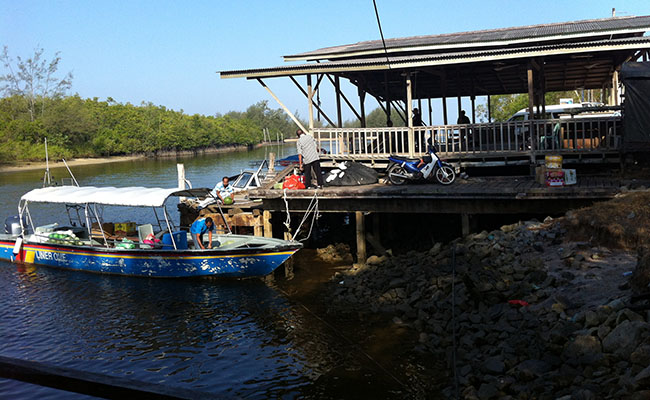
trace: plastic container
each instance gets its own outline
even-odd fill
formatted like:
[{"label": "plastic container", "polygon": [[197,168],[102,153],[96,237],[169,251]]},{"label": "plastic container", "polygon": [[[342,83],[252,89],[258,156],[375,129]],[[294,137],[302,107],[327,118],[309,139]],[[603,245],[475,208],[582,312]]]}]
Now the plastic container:
[{"label": "plastic container", "polygon": [[[187,237],[187,233],[184,231],[173,232],[174,241],[178,250],[184,250],[188,249]],[[174,246],[172,241],[172,237],[168,232],[162,236],[162,248],[166,250],[174,250]]]},{"label": "plastic container", "polygon": [[562,156],[560,155],[549,155],[545,156],[545,164],[547,169],[561,169],[562,167]]}]

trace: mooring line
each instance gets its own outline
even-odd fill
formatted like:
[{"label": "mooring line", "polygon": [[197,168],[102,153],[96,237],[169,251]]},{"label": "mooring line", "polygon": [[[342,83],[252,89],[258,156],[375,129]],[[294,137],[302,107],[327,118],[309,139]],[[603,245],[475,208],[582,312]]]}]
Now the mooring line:
[{"label": "mooring line", "polygon": [[[294,299],[290,300],[304,309],[315,318],[325,325],[343,339],[347,342],[358,351],[364,355],[373,363],[383,372],[390,377],[402,387],[402,388],[407,389],[406,385],[399,380],[395,375],[391,373],[385,368],[377,361],[365,351],[361,347],[361,346],[349,339],[345,336],[338,330],[332,325],[316,314],[300,301]],[[285,291],[282,288],[276,287],[279,291],[283,293],[287,298],[291,299],[290,295]]]}]

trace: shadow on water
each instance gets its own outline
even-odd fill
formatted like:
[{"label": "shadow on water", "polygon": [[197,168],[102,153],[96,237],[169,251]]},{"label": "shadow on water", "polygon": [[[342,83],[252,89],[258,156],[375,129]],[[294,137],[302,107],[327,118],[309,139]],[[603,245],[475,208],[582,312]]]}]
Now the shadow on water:
[{"label": "shadow on water", "polygon": [[[234,281],[212,280],[168,280],[109,276],[29,266],[21,267],[0,261],[0,355],[62,367],[207,392],[228,398],[308,398],[313,399],[378,398],[398,399],[411,397],[408,374],[404,373],[404,350],[411,341],[406,330],[380,321],[361,320],[362,314],[332,315],[321,292],[323,285],[336,270],[336,266],[317,262],[313,252],[303,251],[296,263],[296,279],[289,281],[279,279],[271,287],[259,280]],[[182,161],[194,187],[213,185],[215,180],[248,167],[248,160],[262,159],[273,150],[281,157],[296,152],[293,145],[238,153],[214,154],[182,159],[148,159],[72,168],[83,185],[141,186],[176,186],[176,161]],[[13,214],[20,196],[40,184],[42,170],[0,174],[0,221]],[[0,393],[9,398],[34,399],[87,398],[10,380],[0,380]],[[60,210],[44,209],[41,216],[51,216]],[[138,214],[126,216],[142,223],[145,217]],[[59,179],[63,171],[57,170],[54,175]]]},{"label": "shadow on water", "polygon": [[[0,355],[41,362],[51,365],[207,392],[228,397],[247,398],[368,398],[404,398],[404,390],[382,366],[393,361],[375,358],[387,351],[393,355],[401,335],[380,338],[382,345],[375,349],[373,359],[367,357],[363,338],[353,333],[359,333],[358,322],[349,321],[337,326],[319,317],[320,310],[303,307],[309,295],[331,266],[314,274],[297,274],[304,277],[271,288],[259,280],[232,281],[216,280],[170,280],[109,276],[29,266],[21,266],[0,262],[0,290],[5,295],[0,302]],[[67,393],[11,381],[0,381],[0,391],[21,398],[69,398]],[[300,293],[288,293],[289,287],[299,287]]]}]

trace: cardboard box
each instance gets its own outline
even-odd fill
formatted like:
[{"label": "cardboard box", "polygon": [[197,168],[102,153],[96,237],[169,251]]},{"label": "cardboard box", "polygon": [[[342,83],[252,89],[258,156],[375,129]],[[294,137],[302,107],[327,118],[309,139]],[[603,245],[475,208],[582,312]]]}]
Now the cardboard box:
[{"label": "cardboard box", "polygon": [[545,185],[546,183],[546,166],[542,165],[535,168],[535,181],[541,185]]},{"label": "cardboard box", "polygon": [[114,230],[115,232],[120,231],[124,232],[128,235],[134,235],[136,232],[136,226],[135,222],[125,222],[121,223],[115,223],[114,226]]},{"label": "cardboard box", "polygon": [[564,181],[565,185],[572,185],[577,184],[577,179],[576,170],[574,169],[563,169],[564,177]]},{"label": "cardboard box", "polygon": [[561,170],[553,170],[551,171],[547,171],[546,174],[546,185],[550,187],[551,186],[564,186],[564,172]]}]

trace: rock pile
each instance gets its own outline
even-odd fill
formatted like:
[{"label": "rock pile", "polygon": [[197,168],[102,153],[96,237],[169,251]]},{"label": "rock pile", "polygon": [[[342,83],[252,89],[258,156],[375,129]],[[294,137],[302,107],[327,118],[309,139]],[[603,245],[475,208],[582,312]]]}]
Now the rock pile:
[{"label": "rock pile", "polygon": [[349,245],[341,243],[336,244],[331,244],[324,248],[316,249],[318,257],[322,259],[323,261],[331,263],[352,263],[352,257]]},{"label": "rock pile", "polygon": [[635,256],[622,251],[596,247],[586,242],[563,242],[566,231],[558,222],[548,218],[542,223],[534,221],[504,226],[499,230],[478,233],[445,245],[437,243],[427,252],[369,258],[367,265],[354,267],[333,277],[332,298],[337,305],[373,312],[388,313],[395,324],[402,324],[415,330],[419,338],[416,350],[441,361],[442,372],[448,374],[447,385],[440,390],[448,397],[455,397],[455,375],[461,398],[474,399],[518,398],[557,399],[650,398],[650,328],[647,311],[631,309],[626,282],[636,262]]}]

